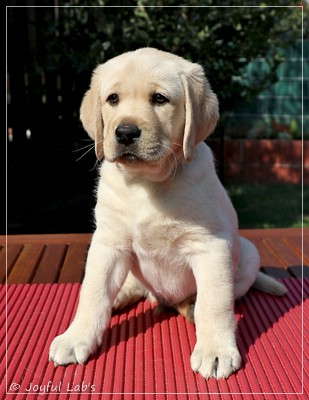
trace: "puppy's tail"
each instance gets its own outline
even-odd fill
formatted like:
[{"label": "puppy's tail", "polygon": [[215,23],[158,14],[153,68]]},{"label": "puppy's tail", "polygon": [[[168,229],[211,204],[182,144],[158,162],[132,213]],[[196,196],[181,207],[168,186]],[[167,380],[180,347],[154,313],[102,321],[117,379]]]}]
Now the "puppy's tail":
[{"label": "puppy's tail", "polygon": [[274,295],[278,296],[282,296],[286,294],[287,292],[287,288],[282,284],[273,278],[261,272],[258,272],[256,279],[252,287],[261,291]]}]

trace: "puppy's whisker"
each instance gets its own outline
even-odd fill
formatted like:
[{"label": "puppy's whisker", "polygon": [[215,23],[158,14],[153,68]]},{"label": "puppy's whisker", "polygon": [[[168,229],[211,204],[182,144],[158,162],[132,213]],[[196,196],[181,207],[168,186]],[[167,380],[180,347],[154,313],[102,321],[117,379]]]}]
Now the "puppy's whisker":
[{"label": "puppy's whisker", "polygon": [[94,147],[94,143],[92,141],[92,143],[87,145],[80,148],[74,149],[73,152],[79,152],[85,149],[92,148]]},{"label": "puppy's whisker", "polygon": [[[90,152],[95,149],[95,145],[92,139],[86,140],[88,139],[83,139],[86,141],[91,141],[91,143],[79,149],[74,150],[74,152],[82,151],[83,150],[87,149],[80,157],[76,159],[76,162],[80,161],[83,158]],[[90,171],[92,171],[98,168],[99,164],[99,160],[96,159],[96,160],[93,167]],[[98,144],[102,144],[103,142],[103,140],[102,140],[98,142]]]},{"label": "puppy's whisker", "polygon": [[165,146],[165,147],[168,151],[168,158],[171,166],[173,166],[174,163],[176,168],[177,164],[177,158],[175,153],[169,146]]},{"label": "puppy's whisker", "polygon": [[78,158],[77,157],[76,162],[81,160],[83,158],[90,152],[94,149],[95,145],[94,147],[94,144],[87,146],[84,148],[91,146],[87,151]]},{"label": "puppy's whisker", "polygon": [[171,144],[179,147],[183,147],[183,145],[175,142],[170,142]]},{"label": "puppy's whisker", "polygon": [[96,159],[94,166],[90,171],[92,171],[98,168],[100,163],[98,159]]},{"label": "puppy's whisker", "polygon": [[[167,154],[167,158],[170,164],[172,171],[173,169],[173,174],[170,179],[172,180],[175,176],[176,175],[178,160],[177,162],[177,157],[173,149],[167,145],[165,144],[163,144],[163,147],[168,150]],[[178,143],[174,143],[175,145]]]}]

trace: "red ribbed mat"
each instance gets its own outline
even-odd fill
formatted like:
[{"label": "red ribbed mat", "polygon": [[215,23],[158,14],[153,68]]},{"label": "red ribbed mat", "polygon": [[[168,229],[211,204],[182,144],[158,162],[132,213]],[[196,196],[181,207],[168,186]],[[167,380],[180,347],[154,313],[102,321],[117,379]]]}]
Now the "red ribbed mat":
[{"label": "red ribbed mat", "polygon": [[[129,399],[175,399],[240,398],[237,394],[242,394],[242,398],[309,398],[308,383],[308,308],[308,280],[304,280],[304,303],[302,303],[302,280],[291,278],[284,281],[290,291],[285,298],[277,298],[253,291],[235,305],[238,322],[238,343],[243,359],[242,369],[226,380],[205,379],[191,371],[189,359],[195,343],[194,326],[172,312],[155,315],[149,302],[142,302],[113,317],[106,333],[100,350],[85,366],[77,365],[55,368],[48,360],[49,345],[54,337],[65,330],[69,324],[76,306],[80,286],[76,284],[14,285],[2,287],[0,292],[1,306],[0,336],[1,340],[0,366],[1,382],[0,399],[11,398],[43,399],[67,399],[71,398],[92,399],[120,398]],[[5,315],[6,303],[8,316],[6,333]]]}]

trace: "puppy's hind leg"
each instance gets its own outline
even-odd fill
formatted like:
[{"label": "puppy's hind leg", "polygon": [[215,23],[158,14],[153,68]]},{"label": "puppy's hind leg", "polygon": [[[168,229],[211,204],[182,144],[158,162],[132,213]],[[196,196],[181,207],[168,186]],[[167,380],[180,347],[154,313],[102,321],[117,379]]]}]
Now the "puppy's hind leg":
[{"label": "puppy's hind leg", "polygon": [[236,274],[234,285],[234,295],[235,299],[239,298],[245,295],[248,290],[252,287],[270,294],[282,296],[287,293],[286,288],[280,283],[271,277],[259,272],[260,264],[260,259],[259,254],[255,246],[248,240],[242,237],[240,238],[241,250],[239,267]]},{"label": "puppy's hind leg", "polygon": [[196,294],[189,297],[181,302],[174,305],[173,308],[181,315],[190,322],[194,324],[194,311],[196,299]]},{"label": "puppy's hind leg", "polygon": [[260,267],[260,257],[258,252],[256,248],[253,243],[246,239],[240,236],[240,259],[239,264],[234,281],[234,298],[236,299],[241,297],[245,295],[255,281]]},{"label": "puppy's hind leg", "polygon": [[113,309],[115,310],[124,308],[136,302],[142,298],[151,297],[151,293],[143,285],[131,272],[129,272],[126,279],[117,296],[113,304]]}]

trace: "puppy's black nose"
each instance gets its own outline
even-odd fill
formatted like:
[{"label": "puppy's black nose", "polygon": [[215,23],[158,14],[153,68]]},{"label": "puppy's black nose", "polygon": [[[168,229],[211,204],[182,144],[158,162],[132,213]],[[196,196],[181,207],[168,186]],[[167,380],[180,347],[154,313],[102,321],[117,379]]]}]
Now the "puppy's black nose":
[{"label": "puppy's black nose", "polygon": [[135,139],[139,138],[141,134],[141,130],[136,125],[126,124],[122,124],[117,127],[115,132],[118,143],[123,144],[127,146],[133,143]]}]

